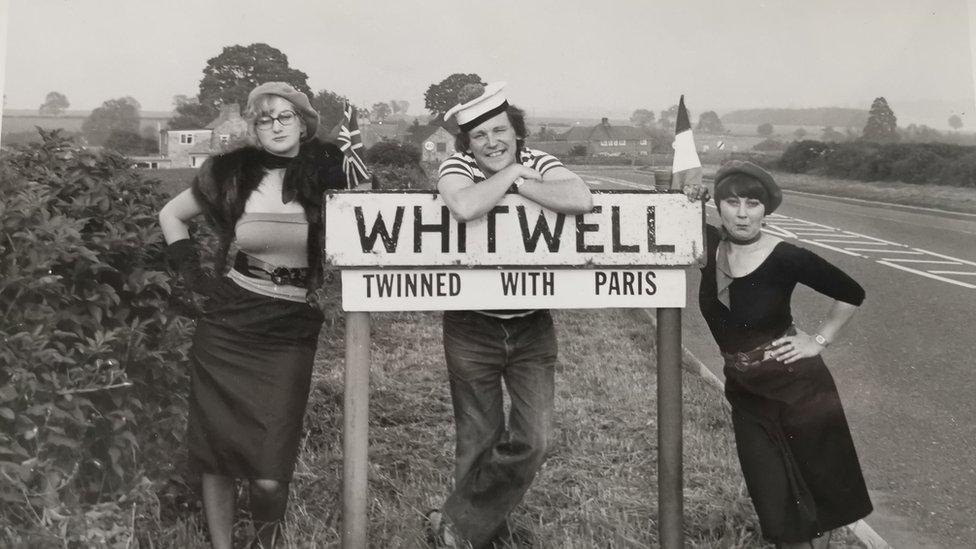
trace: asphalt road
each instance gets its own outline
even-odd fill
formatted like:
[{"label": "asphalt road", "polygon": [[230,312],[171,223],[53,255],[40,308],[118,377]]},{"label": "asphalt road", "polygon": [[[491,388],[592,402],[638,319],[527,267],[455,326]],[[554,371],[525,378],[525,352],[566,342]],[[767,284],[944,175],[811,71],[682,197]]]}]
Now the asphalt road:
[{"label": "asphalt road", "polygon": [[[786,193],[783,206],[768,220],[767,231],[810,249],[847,271],[866,288],[867,299],[838,341],[827,350],[824,357],[837,381],[876,509],[866,522],[895,547],[976,547],[976,326],[976,215],[956,214]],[[688,271],[688,306],[683,313],[684,345],[721,377],[721,360],[697,309],[698,271]],[[829,300],[802,286],[794,293],[793,312],[800,329],[815,330],[827,309]],[[582,170],[581,175],[595,190],[648,185],[648,176],[621,170]],[[709,208],[709,220],[715,224],[714,208]]]}]

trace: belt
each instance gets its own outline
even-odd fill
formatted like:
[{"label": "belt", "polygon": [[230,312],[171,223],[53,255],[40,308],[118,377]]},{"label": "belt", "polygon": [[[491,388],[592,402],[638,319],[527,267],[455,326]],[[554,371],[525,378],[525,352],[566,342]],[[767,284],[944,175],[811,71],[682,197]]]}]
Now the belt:
[{"label": "belt", "polygon": [[243,252],[238,252],[235,258],[234,269],[247,276],[270,281],[277,285],[289,285],[303,287],[307,285],[310,269],[278,266],[262,261]]},{"label": "belt", "polygon": [[[766,352],[776,348],[771,341],[757,347],[749,351],[730,353],[722,353],[726,365],[741,372],[745,372],[759,366],[764,360]],[[790,326],[782,335],[774,339],[787,335],[796,335],[796,330],[794,326]]]}]

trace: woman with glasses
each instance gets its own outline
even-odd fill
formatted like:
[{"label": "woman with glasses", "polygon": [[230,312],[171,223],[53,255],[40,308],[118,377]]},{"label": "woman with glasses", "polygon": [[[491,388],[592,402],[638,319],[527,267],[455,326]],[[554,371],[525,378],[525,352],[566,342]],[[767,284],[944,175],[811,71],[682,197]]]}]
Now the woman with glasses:
[{"label": "woman with glasses", "polygon": [[[725,359],[725,392],[732,408],[732,419],[740,465],[765,538],[781,548],[826,548],[832,530],[865,517],[872,509],[851,435],[834,381],[820,355],[839,335],[866,295],[862,287],[847,274],[814,253],[761,231],[763,219],[780,205],[783,195],[769,172],[750,162],[730,161],[716,172],[714,194],[721,227],[707,226],[707,263],[702,272],[699,294],[699,307]],[[795,326],[791,311],[791,294],[799,282],[831,299],[830,309],[817,327],[806,332]]]},{"label": "woman with glasses", "polygon": [[[319,118],[306,95],[284,82],[269,82],[256,87],[248,97],[245,114],[253,144],[206,160],[189,188],[166,204],[159,215],[171,266],[180,273],[188,287],[206,297],[190,349],[191,383],[187,437],[191,467],[201,473],[203,505],[213,547],[231,548],[235,502],[235,478],[248,480],[250,509],[259,547],[273,547],[280,537],[290,481],[295,464],[319,332],[324,318],[313,297],[322,280],[321,256],[322,244],[321,201],[325,189],[344,187],[340,150],[315,138]],[[218,244],[215,253],[217,278],[203,275],[194,241],[189,237],[188,221],[203,213],[216,231]],[[226,269],[232,243],[238,250]]]}]

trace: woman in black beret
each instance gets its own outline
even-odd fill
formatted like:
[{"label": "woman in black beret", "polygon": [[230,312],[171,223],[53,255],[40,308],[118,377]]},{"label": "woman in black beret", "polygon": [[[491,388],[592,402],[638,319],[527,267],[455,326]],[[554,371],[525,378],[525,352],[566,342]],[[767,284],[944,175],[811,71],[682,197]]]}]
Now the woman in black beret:
[{"label": "woman in black beret", "polygon": [[[716,174],[714,196],[722,227],[706,226],[707,262],[702,271],[698,305],[725,359],[725,394],[732,406],[732,417],[741,468],[761,525],[763,536],[781,547],[827,547],[831,530],[864,518],[872,508],[843,409],[832,377],[820,355],[836,339],[865,297],[863,288],[845,273],[817,255],[761,230],[764,218],[780,205],[783,195],[770,174],[755,164],[736,160],[723,165]],[[827,317],[817,326],[803,330],[795,326],[791,311],[791,294],[799,282],[832,299]]]},{"label": "woman in black beret", "polygon": [[[191,382],[187,439],[191,466],[202,474],[203,505],[213,548],[231,548],[236,478],[249,481],[250,509],[259,547],[273,547],[279,539],[310,385],[312,367],[323,315],[311,298],[322,281],[322,197],[325,189],[345,187],[339,149],[314,138],[319,120],[306,95],[283,81],[261,84],[250,93],[245,112],[254,145],[209,158],[196,175],[191,188],[174,197],[158,214],[170,262],[191,289],[206,296],[190,350]],[[217,232],[216,280],[202,274],[195,244],[189,237],[187,222],[202,213]],[[229,270],[225,268],[231,243],[239,249]]]}]

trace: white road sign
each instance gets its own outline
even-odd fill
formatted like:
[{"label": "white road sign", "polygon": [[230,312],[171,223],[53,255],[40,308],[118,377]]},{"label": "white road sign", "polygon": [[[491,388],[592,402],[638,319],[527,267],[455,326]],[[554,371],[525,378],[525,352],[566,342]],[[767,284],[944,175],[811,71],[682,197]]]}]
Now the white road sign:
[{"label": "white road sign", "polygon": [[439,268],[538,267],[588,268],[613,266],[650,267],[695,265],[702,255],[704,215],[702,203],[689,201],[684,194],[627,190],[623,191],[595,191],[593,196],[595,207],[591,213],[576,215],[557,214],[515,194],[506,195],[492,211],[478,220],[462,223],[453,218],[438,194],[424,191],[336,192],[327,195],[325,205],[325,259],[327,264],[343,268]]},{"label": "white road sign", "polygon": [[342,271],[343,309],[349,311],[497,310],[501,309],[580,308],[657,308],[685,306],[685,272],[679,268],[651,269],[627,269],[547,270],[512,269],[408,270],[346,270]]}]

